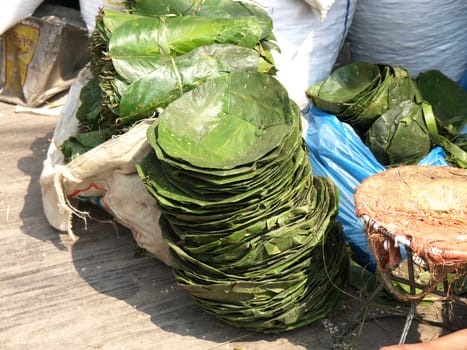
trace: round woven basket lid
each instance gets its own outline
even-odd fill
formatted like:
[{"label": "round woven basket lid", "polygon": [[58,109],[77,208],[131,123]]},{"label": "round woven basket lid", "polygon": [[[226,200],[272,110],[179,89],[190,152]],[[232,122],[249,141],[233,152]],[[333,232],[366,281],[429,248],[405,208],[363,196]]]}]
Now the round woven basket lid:
[{"label": "round woven basket lid", "polygon": [[410,242],[410,249],[423,258],[428,259],[431,263],[448,264],[467,264],[467,169],[463,169],[444,166],[399,166],[371,176],[364,180],[357,188],[355,194],[356,215],[360,217],[366,216],[393,237],[398,237]]}]

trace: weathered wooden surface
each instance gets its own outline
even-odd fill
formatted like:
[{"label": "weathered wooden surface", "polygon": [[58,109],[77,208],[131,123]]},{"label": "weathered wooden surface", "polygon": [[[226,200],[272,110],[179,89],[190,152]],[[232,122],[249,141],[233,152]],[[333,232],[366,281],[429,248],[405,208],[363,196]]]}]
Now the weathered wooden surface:
[{"label": "weathered wooden surface", "polygon": [[[350,320],[358,320],[356,311],[362,309],[359,301],[353,301],[348,303],[331,318],[337,330],[322,322],[295,331],[276,335],[255,334],[223,324],[201,311],[188,294],[175,285],[171,269],[153,257],[135,257],[137,247],[127,229],[118,225],[118,232],[112,224],[89,221],[86,230],[82,221],[75,220],[75,232],[79,238],[75,243],[65,233],[58,232],[49,226],[43,213],[39,179],[49,142],[58,117],[14,113],[14,106],[0,103],[0,349],[156,349],[160,350],[197,349],[291,350],[300,349],[350,349],[332,334],[345,328]],[[404,321],[403,317],[389,317],[376,321],[369,319],[356,343],[358,349],[378,349],[381,345],[397,343]],[[426,340],[440,335],[440,328],[425,327],[415,324],[409,335],[408,341]],[[95,210],[94,216],[105,217],[104,213]]]}]

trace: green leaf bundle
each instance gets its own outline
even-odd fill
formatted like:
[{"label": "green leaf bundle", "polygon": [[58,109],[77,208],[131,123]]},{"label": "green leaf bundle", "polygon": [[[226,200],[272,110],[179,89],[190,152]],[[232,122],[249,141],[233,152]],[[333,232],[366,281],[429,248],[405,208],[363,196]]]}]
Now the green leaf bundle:
[{"label": "green leaf bundle", "polygon": [[431,138],[425,123],[422,106],[412,101],[405,101],[382,114],[372,125],[366,135],[366,143],[379,162],[384,165],[415,164],[428,154],[432,147]]},{"label": "green leaf bundle", "polygon": [[272,32],[272,20],[263,8],[252,3],[228,0],[206,0],[202,1],[196,0],[170,0],[162,2],[147,0],[130,0],[128,7],[133,13],[154,16],[172,15],[181,16],[202,16],[216,18],[232,18],[253,17],[257,18],[262,29],[261,34],[261,40],[275,41]]},{"label": "green leaf bundle", "polygon": [[[158,12],[148,11],[148,4],[142,3],[127,12],[119,12],[108,9],[102,11],[96,18],[95,30],[92,34],[90,49],[91,55],[91,68],[94,78],[87,89],[91,92],[81,96],[81,105],[78,114],[81,133],[91,133],[86,137],[99,134],[101,142],[106,141],[101,137],[121,134],[125,132],[138,120],[156,115],[169,104],[185,93],[208,80],[235,71],[256,71],[274,74],[275,70],[269,49],[274,48],[271,20],[265,11],[258,6],[229,0],[203,5],[203,10],[181,12],[167,2],[162,12],[157,3],[152,4]],[[62,148],[67,148],[67,159],[71,159],[89,149],[88,145],[78,144],[82,136],[72,140]],[[182,2],[177,2],[181,6]]]}]

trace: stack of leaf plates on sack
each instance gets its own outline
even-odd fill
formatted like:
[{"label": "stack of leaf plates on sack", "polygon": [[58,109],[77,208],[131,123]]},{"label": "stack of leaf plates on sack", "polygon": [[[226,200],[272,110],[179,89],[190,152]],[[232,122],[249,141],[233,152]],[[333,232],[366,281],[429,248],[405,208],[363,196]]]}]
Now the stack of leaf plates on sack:
[{"label": "stack of leaf plates on sack", "polygon": [[171,249],[174,271],[178,284],[188,291],[205,311],[230,324],[258,331],[275,332],[293,329],[323,318],[334,308],[347,281],[348,259],[340,228],[336,221],[338,195],[332,182],[328,179],[312,175],[305,142],[301,137],[300,110],[289,98],[285,88],[272,76],[259,73],[235,72],[222,77],[210,80],[171,103],[148,131],[148,140],[154,151],[139,163],[138,171],[148,190],[156,199],[162,212],[161,223],[164,237]]}]

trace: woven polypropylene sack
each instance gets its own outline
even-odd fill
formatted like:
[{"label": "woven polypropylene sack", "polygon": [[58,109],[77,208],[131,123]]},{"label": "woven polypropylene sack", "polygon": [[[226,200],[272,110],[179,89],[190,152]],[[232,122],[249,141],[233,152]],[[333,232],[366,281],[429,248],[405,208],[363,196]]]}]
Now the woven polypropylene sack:
[{"label": "woven polypropylene sack", "polygon": [[305,0],[310,6],[320,14],[321,19],[324,19],[327,15],[327,13],[333,4],[334,4],[335,0]]},{"label": "woven polypropylene sack", "polygon": [[455,81],[459,81],[467,67],[467,0],[434,0],[430,1],[422,0],[359,0],[348,36],[353,61],[363,60],[373,63],[382,63],[402,66],[408,69],[412,76],[416,76],[421,72],[431,69],[438,69]]},{"label": "woven polypropylene sack", "polygon": [[274,52],[274,59],[279,71],[277,77],[286,88],[291,98],[302,108],[307,105],[308,101],[304,91],[313,84],[326,78],[330,73],[335,63],[345,39],[354,13],[356,0],[336,0],[329,9],[323,20],[321,15],[304,0],[259,0],[258,2],[266,9],[273,22],[273,31],[276,37],[281,52]]},{"label": "woven polypropylene sack", "polygon": [[10,0],[2,2],[2,10],[0,13],[0,36],[10,28],[24,19],[32,15],[36,8],[41,4],[43,0]]}]

